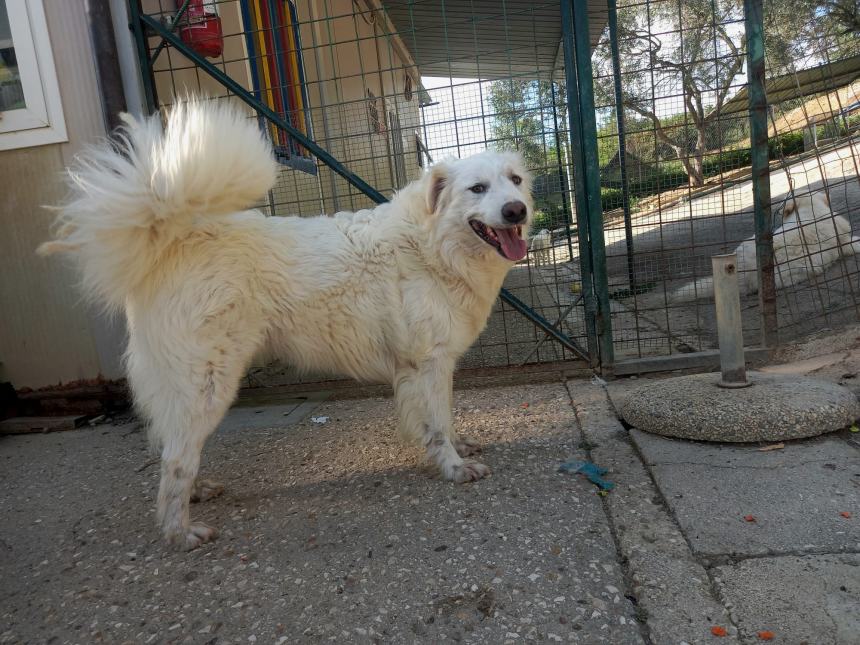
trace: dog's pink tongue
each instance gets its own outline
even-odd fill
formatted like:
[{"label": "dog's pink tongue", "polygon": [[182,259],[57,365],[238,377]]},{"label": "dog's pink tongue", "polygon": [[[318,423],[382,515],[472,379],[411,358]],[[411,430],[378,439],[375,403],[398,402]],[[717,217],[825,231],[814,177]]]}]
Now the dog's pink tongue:
[{"label": "dog's pink tongue", "polygon": [[517,261],[521,260],[526,256],[527,250],[527,242],[518,235],[515,228],[498,229],[494,229],[496,233],[501,246],[502,253],[508,259],[512,261]]}]

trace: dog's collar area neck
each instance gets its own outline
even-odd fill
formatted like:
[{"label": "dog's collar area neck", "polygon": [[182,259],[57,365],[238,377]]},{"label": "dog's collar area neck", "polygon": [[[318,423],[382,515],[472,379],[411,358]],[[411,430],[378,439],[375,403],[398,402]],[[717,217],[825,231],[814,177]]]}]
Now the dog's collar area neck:
[{"label": "dog's collar area neck", "polygon": [[522,236],[522,226],[517,226],[495,229],[476,219],[469,220],[470,226],[479,238],[492,247],[505,259],[515,262],[524,258],[527,251],[527,245]]}]

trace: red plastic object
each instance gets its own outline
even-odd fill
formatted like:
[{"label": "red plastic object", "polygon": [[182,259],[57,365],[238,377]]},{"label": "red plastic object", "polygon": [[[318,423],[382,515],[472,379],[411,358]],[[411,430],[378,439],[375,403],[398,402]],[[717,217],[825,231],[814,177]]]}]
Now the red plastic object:
[{"label": "red plastic object", "polygon": [[202,0],[190,0],[186,14],[179,28],[179,35],[182,40],[197,53],[205,57],[214,58],[222,55],[224,42],[221,21],[220,17],[215,13],[207,12]]}]

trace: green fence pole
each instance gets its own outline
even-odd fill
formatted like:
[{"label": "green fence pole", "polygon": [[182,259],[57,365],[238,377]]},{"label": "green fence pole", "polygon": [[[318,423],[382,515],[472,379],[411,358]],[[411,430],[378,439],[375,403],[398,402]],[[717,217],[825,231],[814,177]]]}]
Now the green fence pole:
[{"label": "green fence pole", "polygon": [[129,28],[133,32],[141,74],[147,113],[152,114],[157,108],[157,102],[152,75],[152,67],[147,44],[148,40],[141,19],[140,0],[129,0]]},{"label": "green fence pole", "polygon": [[[169,29],[171,32],[175,31],[180,22],[183,18],[190,4],[190,0],[184,0],[182,5],[169,23]],[[162,40],[157,46],[150,58],[150,64],[154,65],[160,54],[167,47],[167,41]]]},{"label": "green fence pole", "polygon": [[581,143],[580,101],[576,71],[573,37],[572,0],[561,0],[565,85],[566,90],[573,170],[575,210],[578,238],[581,280],[581,294],[584,306],[585,323],[587,343],[591,366],[595,367],[598,363],[599,347],[596,322],[597,316],[597,304],[593,289],[592,265],[588,219],[588,208],[586,196],[585,177],[583,171],[584,164]]},{"label": "green fence pole", "polygon": [[[587,0],[561,0],[563,42],[571,132],[574,143],[574,167],[576,182],[577,219],[580,235],[580,251],[583,274],[583,295],[586,305],[586,312],[592,314],[593,321],[586,320],[591,352],[593,347],[591,333],[596,331],[601,369],[610,371],[615,358],[611,331],[610,306],[601,202],[596,120],[595,115]],[[582,230],[588,230],[587,246],[582,245]],[[587,254],[590,258],[587,268],[581,257]],[[586,285],[586,267],[591,283]]]},{"label": "green fence pole", "polygon": [[763,14],[763,0],[745,0],[744,5],[747,48],[747,68],[751,141],[751,167],[753,191],[757,265],[760,288],[759,293],[762,332],[761,341],[765,347],[774,347],[778,341],[778,329],[773,247],[773,220],[770,187],[767,112],[767,100],[765,88],[765,60]]}]

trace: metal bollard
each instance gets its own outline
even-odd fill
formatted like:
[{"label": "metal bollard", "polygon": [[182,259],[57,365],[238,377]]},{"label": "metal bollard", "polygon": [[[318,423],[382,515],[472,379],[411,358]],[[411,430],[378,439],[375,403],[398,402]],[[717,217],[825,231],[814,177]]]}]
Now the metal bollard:
[{"label": "metal bollard", "polygon": [[751,384],[746,377],[738,279],[736,253],[712,256],[713,279],[720,360],[722,376],[718,386],[728,388],[743,388]]}]

